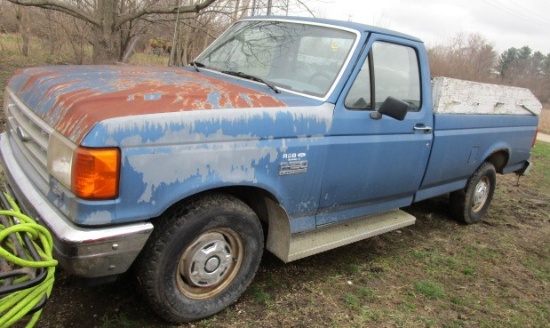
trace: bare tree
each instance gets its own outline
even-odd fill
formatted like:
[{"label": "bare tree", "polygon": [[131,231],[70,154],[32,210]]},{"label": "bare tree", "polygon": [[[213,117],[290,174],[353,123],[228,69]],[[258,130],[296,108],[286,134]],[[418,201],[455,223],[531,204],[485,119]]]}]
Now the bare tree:
[{"label": "bare tree", "polygon": [[3,20],[2,15],[3,17],[3,8],[1,4],[0,5],[0,33],[3,33],[4,31]]},{"label": "bare tree", "polygon": [[198,13],[188,13],[177,16],[173,29],[174,32],[172,38],[169,65],[186,65],[203,50],[206,46],[226,29],[232,23],[248,14],[250,0],[219,0],[207,9],[209,10]]},{"label": "bare tree", "polygon": [[234,5],[232,21],[236,21],[243,17],[247,16],[249,9],[251,9],[250,2],[250,0],[244,0],[242,1],[238,0],[234,0]]},{"label": "bare tree", "polygon": [[27,8],[19,7],[16,9],[16,13],[17,25],[18,31],[22,38],[22,44],[21,51],[24,57],[29,57],[30,32],[30,27],[28,23],[29,17]]},{"label": "bare tree", "polygon": [[250,7],[251,16],[260,15],[288,15],[291,9],[303,11],[305,13],[307,12],[310,16],[315,17],[315,13],[309,8],[309,2],[317,2],[317,0],[252,0]]},{"label": "bare tree", "polygon": [[188,1],[178,1],[178,5],[170,5],[171,1],[151,0],[78,0],[74,1],[58,0],[6,0],[12,3],[25,6],[32,6],[61,12],[76,18],[91,27],[91,43],[93,47],[92,62],[97,63],[112,63],[121,60],[128,47],[132,44],[132,40],[138,33],[137,20],[146,19],[161,14],[173,15],[177,13],[183,14],[188,13],[198,13],[213,4],[216,0],[202,0],[190,5]]},{"label": "bare tree", "polygon": [[430,61],[430,66],[432,74],[436,76],[444,76],[483,82],[487,82],[493,79],[495,74],[494,68],[497,60],[497,54],[493,46],[485,38],[478,34],[467,34],[459,33],[446,44],[441,45],[428,49]]}]

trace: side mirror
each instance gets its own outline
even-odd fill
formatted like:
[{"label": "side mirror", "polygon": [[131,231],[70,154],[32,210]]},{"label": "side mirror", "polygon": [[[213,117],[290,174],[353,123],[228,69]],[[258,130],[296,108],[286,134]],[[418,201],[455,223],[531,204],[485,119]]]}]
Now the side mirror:
[{"label": "side mirror", "polygon": [[390,96],[386,98],[386,99],[382,104],[378,111],[371,113],[370,117],[376,120],[381,119],[382,115],[386,115],[400,121],[404,120],[405,117],[408,111],[409,105],[405,102]]}]

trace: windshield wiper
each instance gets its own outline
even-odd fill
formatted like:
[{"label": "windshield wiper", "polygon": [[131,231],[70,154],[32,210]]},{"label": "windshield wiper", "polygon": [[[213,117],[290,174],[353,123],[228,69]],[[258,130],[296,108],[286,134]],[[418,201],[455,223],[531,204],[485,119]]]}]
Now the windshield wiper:
[{"label": "windshield wiper", "polygon": [[226,70],[220,72],[222,73],[235,76],[254,81],[259,82],[264,84],[275,92],[277,93],[281,93],[281,91],[275,87],[275,86],[261,78],[241,72]]},{"label": "windshield wiper", "polygon": [[196,72],[200,72],[199,67],[204,68],[205,66],[204,64],[196,61],[191,61],[189,64],[193,66],[195,68]]}]

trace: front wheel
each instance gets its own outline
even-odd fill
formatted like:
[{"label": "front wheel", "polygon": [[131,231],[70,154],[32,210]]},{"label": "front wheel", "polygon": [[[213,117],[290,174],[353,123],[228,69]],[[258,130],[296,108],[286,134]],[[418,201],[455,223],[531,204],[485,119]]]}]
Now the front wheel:
[{"label": "front wheel", "polygon": [[470,178],[465,188],[461,190],[451,193],[450,198],[450,205],[453,216],[464,223],[471,224],[480,222],[487,212],[493,197],[496,183],[496,171],[493,163],[485,162],[478,168]]},{"label": "front wheel", "polygon": [[204,197],[172,211],[158,220],[138,265],[138,276],[144,288],[145,295],[153,310],[167,321],[178,323],[196,320],[210,316],[222,310],[234,302],[243,293],[254,277],[259,265],[263,251],[263,234],[261,225],[256,215],[246,204],[231,196],[218,194]]}]

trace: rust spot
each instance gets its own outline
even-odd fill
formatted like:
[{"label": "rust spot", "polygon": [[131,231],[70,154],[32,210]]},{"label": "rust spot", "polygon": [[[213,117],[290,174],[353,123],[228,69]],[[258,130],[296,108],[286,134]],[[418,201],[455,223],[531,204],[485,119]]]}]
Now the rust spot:
[{"label": "rust spot", "polygon": [[287,105],[273,96],[252,89],[194,72],[171,68],[166,69],[151,67],[113,66],[80,66],[74,67],[39,69],[20,73],[29,75],[19,90],[18,94],[21,98],[41,91],[40,99],[35,106],[50,106],[37,112],[57,130],[77,143],[80,143],[88,131],[99,122],[110,118],[182,111],[234,108],[235,109],[273,107],[282,107]]},{"label": "rust spot", "polygon": [[[51,78],[52,71],[50,70],[44,70],[30,76],[26,81],[21,87],[22,91],[27,91],[34,87],[38,84],[42,83],[46,80],[50,78]],[[21,75],[25,74],[28,70],[32,70],[30,69],[24,69],[17,72],[16,71],[16,75]]]}]

